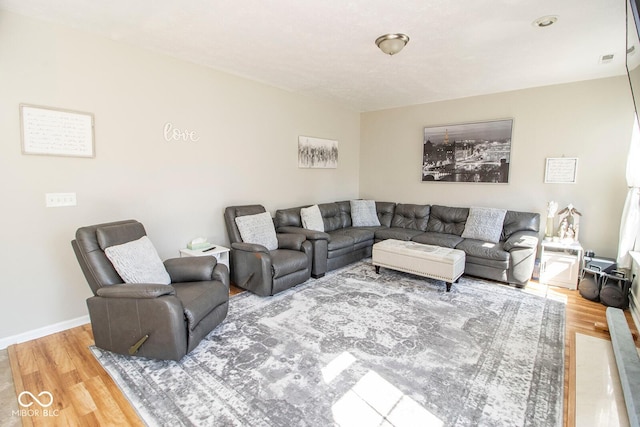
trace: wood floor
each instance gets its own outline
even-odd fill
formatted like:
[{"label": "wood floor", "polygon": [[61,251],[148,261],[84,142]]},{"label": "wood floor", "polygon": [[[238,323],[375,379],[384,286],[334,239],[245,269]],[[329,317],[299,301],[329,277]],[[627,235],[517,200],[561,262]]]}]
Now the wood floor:
[{"label": "wood floor", "polygon": [[[90,325],[85,325],[35,340],[11,346],[8,351],[16,389],[16,395],[23,391],[50,391],[54,398],[53,404],[48,408],[48,416],[22,416],[23,426],[79,425],[84,426],[140,426],[144,425],[119,389],[89,351],[88,346],[94,344]],[[596,322],[606,322],[604,306],[581,298],[578,292],[550,287],[548,293],[561,298],[566,298],[567,304],[566,313],[564,423],[565,427],[574,427],[575,420],[575,332],[607,339],[609,334],[593,327]],[[527,287],[534,291],[544,292],[541,286],[533,282]],[[630,314],[627,309],[626,313],[629,326],[637,334]],[[240,289],[234,288],[231,293],[238,293]]]}]

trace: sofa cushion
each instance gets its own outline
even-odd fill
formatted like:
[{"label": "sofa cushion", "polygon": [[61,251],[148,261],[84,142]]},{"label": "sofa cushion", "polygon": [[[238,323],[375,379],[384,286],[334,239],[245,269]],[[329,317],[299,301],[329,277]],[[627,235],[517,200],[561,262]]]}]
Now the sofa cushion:
[{"label": "sofa cushion", "polygon": [[375,200],[350,200],[350,207],[352,226],[356,227],[365,226],[379,226],[380,224],[377,214]]},{"label": "sofa cushion", "polygon": [[108,247],[118,245],[137,240],[146,235],[145,229],[141,223],[137,222],[132,222],[128,223],[124,223],[96,227],[96,238],[99,245],[103,251]]},{"label": "sofa cushion", "polygon": [[452,234],[460,236],[464,230],[465,224],[468,216],[469,208],[450,207],[437,205],[433,205],[430,212],[429,219],[426,231],[432,232]]},{"label": "sofa cushion", "polygon": [[488,242],[497,243],[500,239],[502,233],[504,218],[506,213],[506,209],[499,209],[479,207],[471,207],[469,213],[462,236],[464,239],[474,239]]},{"label": "sofa cushion", "polygon": [[530,231],[539,232],[540,228],[540,215],[536,213],[525,212],[507,211],[504,220],[503,229],[503,233],[500,240],[505,240],[514,233],[518,231]]},{"label": "sofa cushion", "polygon": [[322,216],[319,209],[317,205],[313,205],[309,207],[300,209],[300,213],[301,221],[304,228],[311,230],[318,231],[324,231],[324,225]]},{"label": "sofa cushion", "polygon": [[373,240],[375,236],[374,231],[364,228],[347,228],[345,229],[337,230],[330,234],[333,236],[340,234],[349,236],[353,238],[353,244]]},{"label": "sofa cushion", "polygon": [[282,209],[276,210],[275,217],[274,221],[275,221],[276,228],[285,227],[302,227],[302,223],[300,213],[302,207],[292,208]]},{"label": "sofa cushion", "polygon": [[185,282],[173,284],[173,287],[178,298],[182,303],[185,316],[188,321],[188,326],[191,331],[195,329],[202,319],[208,315],[216,306],[212,304],[212,301],[225,301],[228,297],[228,290],[226,286],[221,286],[217,283],[209,281],[210,282]]},{"label": "sofa cushion", "polygon": [[402,228],[394,227],[389,228],[383,228],[376,230],[375,235],[376,239],[381,240],[391,239],[409,241],[414,237],[419,235],[423,233],[422,231],[413,229]]},{"label": "sofa cushion", "polygon": [[143,236],[139,239],[118,245],[109,246],[104,250],[105,254],[117,272],[125,283],[170,284],[171,280],[167,271],[150,239],[146,236]]},{"label": "sofa cushion", "polygon": [[340,228],[344,228],[351,227],[352,225],[351,210],[351,206],[350,201],[340,201],[335,203],[338,206],[340,222]]},{"label": "sofa cushion", "polygon": [[395,212],[396,202],[376,202],[377,215],[381,225],[383,226],[390,227]]},{"label": "sofa cushion", "polygon": [[330,232],[339,228],[343,228],[343,221],[342,221],[340,209],[337,203],[324,203],[322,204],[318,204],[318,206],[323,218],[324,228],[324,232]]},{"label": "sofa cushion", "polygon": [[458,244],[456,248],[464,251],[469,256],[488,260],[501,261],[509,261],[510,257],[509,252],[505,251],[501,243],[493,243],[472,239],[465,239]]},{"label": "sofa cushion", "polygon": [[243,242],[263,245],[269,250],[273,250],[278,248],[278,243],[275,230],[275,227],[270,215],[268,212],[263,212],[258,214],[241,216],[236,217],[235,220],[237,226]]},{"label": "sofa cushion", "polygon": [[431,245],[451,248],[455,248],[463,239],[459,235],[442,233],[432,232],[426,232],[418,235],[412,238],[412,240],[418,243],[427,244]]},{"label": "sofa cushion", "polygon": [[391,223],[391,227],[413,229],[422,231],[426,230],[429,219],[430,211],[430,205],[402,204],[397,204],[395,210],[394,216]]},{"label": "sofa cushion", "polygon": [[329,232],[330,238],[328,244],[328,250],[329,252],[345,248],[352,248],[356,240],[353,237],[340,232]]},{"label": "sofa cushion", "polygon": [[272,260],[272,267],[274,271],[273,279],[282,277],[295,272],[306,269],[309,265],[307,256],[304,252],[285,249],[279,249],[269,252]]},{"label": "sofa cushion", "polygon": [[[505,271],[509,270],[509,261],[492,260],[484,258],[472,256],[466,256],[465,261],[465,265],[473,264],[480,267],[484,269],[486,268],[497,269]],[[481,277],[485,277],[494,280],[498,280],[507,281],[506,278],[502,279],[481,275]],[[469,273],[469,274],[473,275],[476,273],[471,273],[472,269],[467,269],[465,266],[465,273]]]}]

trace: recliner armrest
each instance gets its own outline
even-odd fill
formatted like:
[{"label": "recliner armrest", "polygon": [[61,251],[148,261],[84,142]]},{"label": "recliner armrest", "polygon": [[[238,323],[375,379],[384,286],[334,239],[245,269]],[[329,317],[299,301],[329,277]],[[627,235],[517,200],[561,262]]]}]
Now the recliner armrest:
[{"label": "recliner armrest", "polygon": [[327,233],[319,231],[307,229],[299,227],[289,226],[285,226],[283,227],[279,227],[277,230],[278,233],[286,233],[303,234],[307,240],[330,240],[330,235]]},{"label": "recliner armrest", "polygon": [[171,279],[172,283],[186,282],[205,281],[211,280],[213,272],[218,260],[212,256],[202,256],[200,257],[189,257],[168,259],[164,261],[164,265]]},{"label": "recliner armrest", "polygon": [[220,263],[215,266],[212,275],[212,279],[222,282],[228,289],[230,285],[230,279],[229,270],[226,265]]},{"label": "recliner armrest", "polygon": [[506,251],[510,251],[513,249],[533,249],[537,248],[538,242],[539,240],[537,232],[529,231],[517,231],[510,236],[504,243],[503,248]]},{"label": "recliner armrest", "polygon": [[300,251],[303,243],[306,239],[305,235],[300,234],[284,233],[277,234],[278,244],[278,249],[287,249]]},{"label": "recliner armrest", "polygon": [[166,295],[175,295],[175,290],[171,285],[155,284],[137,284],[120,284],[105,286],[97,290],[97,295],[106,298],[132,298],[151,299]]},{"label": "recliner armrest", "polygon": [[241,242],[231,243],[231,249],[247,252],[256,252],[269,253],[269,250],[265,246],[257,244]]}]

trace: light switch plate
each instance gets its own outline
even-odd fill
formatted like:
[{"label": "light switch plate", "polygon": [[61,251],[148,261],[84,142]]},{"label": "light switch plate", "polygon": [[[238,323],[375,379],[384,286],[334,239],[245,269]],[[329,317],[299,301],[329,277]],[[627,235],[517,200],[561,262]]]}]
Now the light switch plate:
[{"label": "light switch plate", "polygon": [[77,206],[76,193],[46,193],[45,198],[45,203],[46,207],[56,207]]}]

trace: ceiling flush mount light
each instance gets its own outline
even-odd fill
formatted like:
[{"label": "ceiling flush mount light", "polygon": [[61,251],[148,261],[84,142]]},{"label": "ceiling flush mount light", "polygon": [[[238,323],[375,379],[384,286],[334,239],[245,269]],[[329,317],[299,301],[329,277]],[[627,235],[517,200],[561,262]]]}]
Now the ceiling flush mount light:
[{"label": "ceiling flush mount light", "polygon": [[532,26],[543,28],[548,27],[554,24],[558,19],[558,17],[553,15],[547,15],[549,16],[544,16],[537,19],[532,22]]},{"label": "ceiling flush mount light", "polygon": [[392,55],[396,54],[401,51],[404,47],[409,41],[409,37],[407,35],[398,33],[399,34],[386,34],[377,38],[375,43],[385,54]]}]

